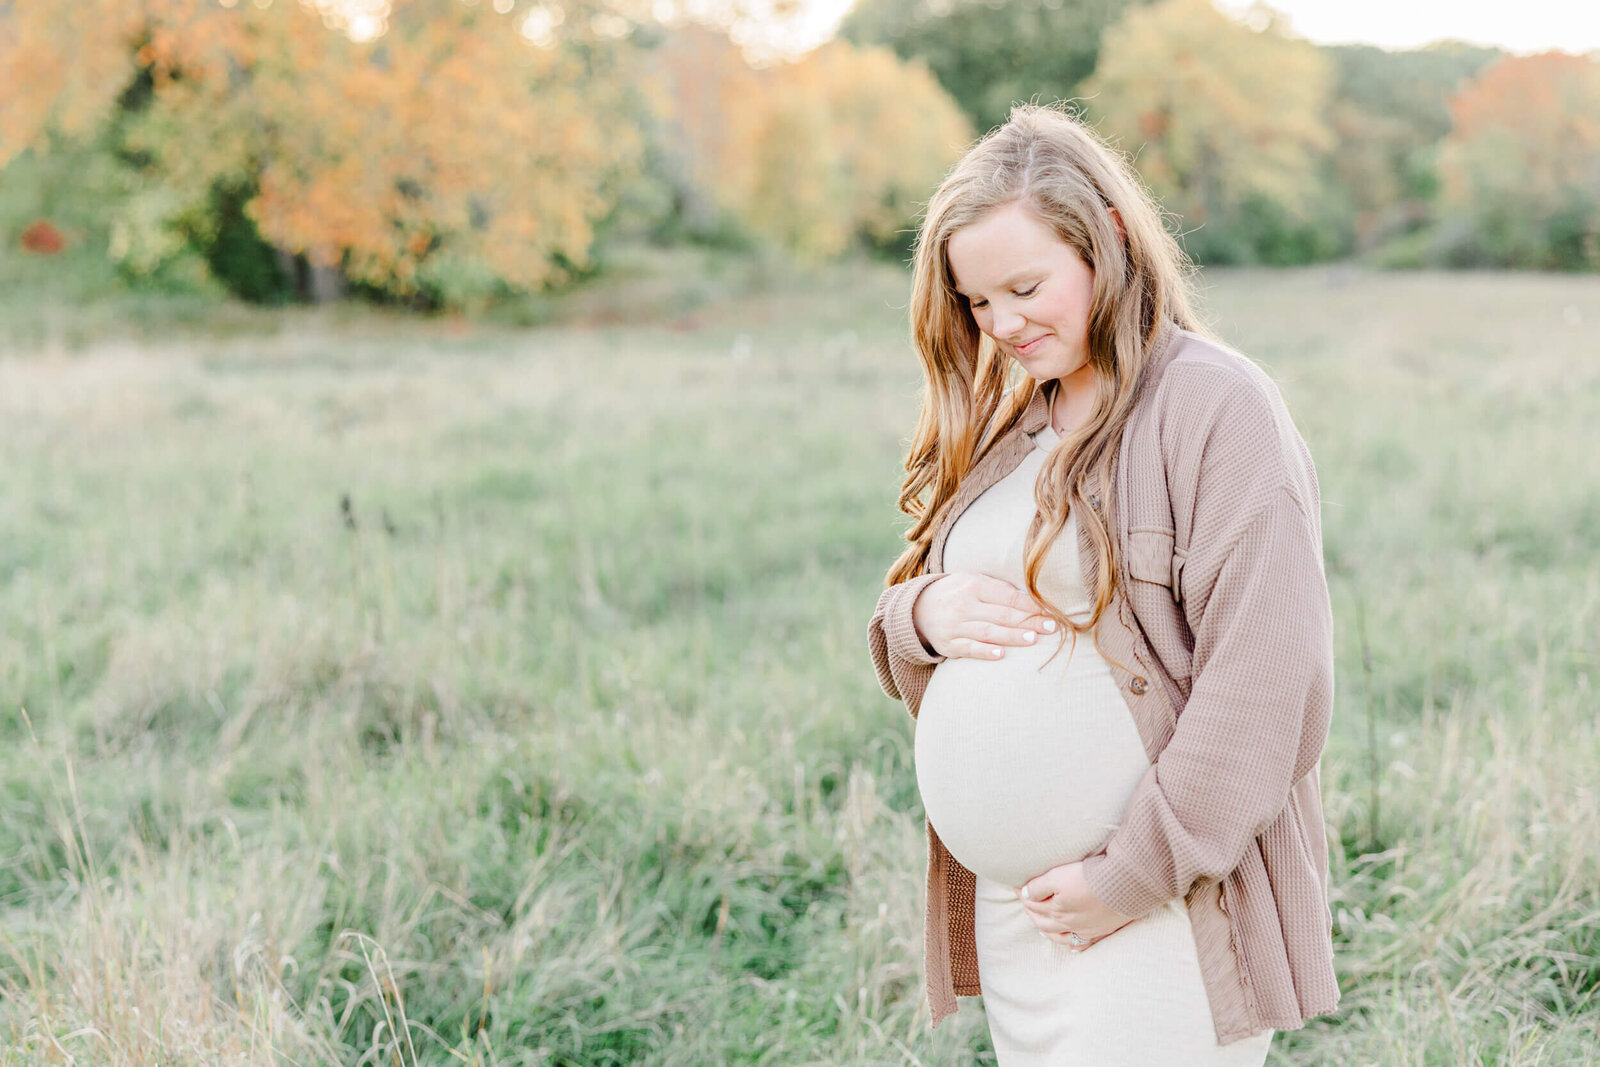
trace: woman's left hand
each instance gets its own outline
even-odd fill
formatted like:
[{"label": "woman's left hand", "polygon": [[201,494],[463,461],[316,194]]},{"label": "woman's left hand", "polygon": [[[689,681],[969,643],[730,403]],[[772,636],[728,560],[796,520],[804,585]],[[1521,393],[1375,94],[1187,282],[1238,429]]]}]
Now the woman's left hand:
[{"label": "woman's left hand", "polygon": [[[1077,950],[1086,948],[1133,921],[1134,917],[1127,916],[1108,907],[1090,890],[1083,875],[1083,863],[1078,861],[1052,868],[1033,878],[1019,888],[1019,898],[1041,933],[1049,939]],[[1087,940],[1088,944],[1073,944],[1069,937],[1069,932]]]}]

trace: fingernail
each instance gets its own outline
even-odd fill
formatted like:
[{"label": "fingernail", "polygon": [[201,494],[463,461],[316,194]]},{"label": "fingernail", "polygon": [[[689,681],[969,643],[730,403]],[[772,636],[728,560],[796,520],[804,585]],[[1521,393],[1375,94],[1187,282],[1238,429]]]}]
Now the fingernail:
[{"label": "fingernail", "polygon": [[1003,650],[999,648],[995,648],[992,653],[993,658],[999,658],[1003,656]]},{"label": "fingernail", "polygon": [[1034,632],[1030,631],[1026,631],[1024,637],[1025,642],[1030,643],[1034,642],[1036,636]]},{"label": "fingernail", "polygon": [[1025,885],[1018,890],[1019,897],[1024,900],[1031,900],[1031,898],[1028,887]]},{"label": "fingernail", "polygon": [[1053,632],[1056,628],[1056,622],[1052,619],[1047,619],[1044,623],[1044,629],[1046,633]]}]

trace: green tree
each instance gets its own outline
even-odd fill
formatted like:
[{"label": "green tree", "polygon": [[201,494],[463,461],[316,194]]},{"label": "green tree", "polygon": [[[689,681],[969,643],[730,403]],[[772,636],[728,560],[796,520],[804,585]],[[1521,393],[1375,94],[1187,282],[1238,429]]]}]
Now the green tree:
[{"label": "green tree", "polygon": [[1207,0],[1166,0],[1154,6],[1133,8],[1105,33],[1098,70],[1083,89],[1100,127],[1136,158],[1138,168],[1168,210],[1179,216],[1187,249],[1200,260],[1291,262],[1320,257],[1336,250],[1336,237],[1318,229],[1318,209],[1327,199],[1322,162],[1335,141],[1325,117],[1332,77],[1331,62],[1307,41],[1287,36],[1278,21],[1268,16],[1259,30],[1223,15]]},{"label": "green tree", "polygon": [[857,43],[888,46],[903,58],[922,60],[980,131],[1005,121],[1012,102],[1071,97],[1095,68],[1103,29],[1131,5],[1144,0],[1017,0],[1001,4],[983,0],[861,0],[841,26],[842,36]]}]

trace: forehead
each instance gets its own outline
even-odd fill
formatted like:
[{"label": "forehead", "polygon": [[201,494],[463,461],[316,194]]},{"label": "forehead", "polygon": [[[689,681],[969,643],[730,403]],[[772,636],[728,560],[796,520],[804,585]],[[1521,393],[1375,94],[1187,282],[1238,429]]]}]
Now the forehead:
[{"label": "forehead", "polygon": [[1003,288],[1019,275],[1053,268],[1062,264],[1065,257],[1075,257],[1077,253],[1019,201],[1013,201],[991,211],[977,220],[954,231],[947,241],[946,256],[958,291],[969,294]]}]

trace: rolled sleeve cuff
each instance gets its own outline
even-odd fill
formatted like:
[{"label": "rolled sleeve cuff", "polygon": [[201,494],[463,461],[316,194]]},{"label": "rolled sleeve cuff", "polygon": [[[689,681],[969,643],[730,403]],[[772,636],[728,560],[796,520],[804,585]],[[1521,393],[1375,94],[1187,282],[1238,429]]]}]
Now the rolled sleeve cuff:
[{"label": "rolled sleeve cuff", "polygon": [[[1182,894],[1174,892],[1170,877],[1163,876],[1162,871],[1170,872],[1170,864],[1151,862],[1160,853],[1159,843],[1133,830],[1126,814],[1123,823],[1107,842],[1104,850],[1084,859],[1082,873],[1089,890],[1107,906],[1125,915],[1136,918],[1141,917],[1166,901]],[[1156,769],[1153,765],[1144,774],[1130,798],[1127,811],[1134,812],[1141,798],[1148,798],[1149,791],[1158,789],[1156,782]]]},{"label": "rolled sleeve cuff", "polygon": [[1152,885],[1136,870],[1119,863],[1105,852],[1084,858],[1082,874],[1089,889],[1105,905],[1122,914],[1134,918],[1142,917],[1171,897],[1162,888]]},{"label": "rolled sleeve cuff", "polygon": [[945,658],[924,646],[913,621],[913,611],[917,597],[931,583],[944,576],[943,572],[921,575],[890,587],[883,592],[880,603],[883,630],[888,652],[910,663],[931,665],[942,662]]}]

